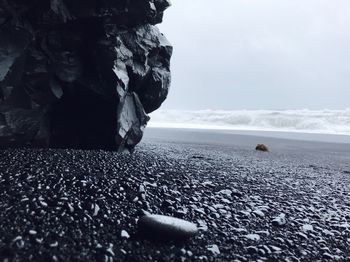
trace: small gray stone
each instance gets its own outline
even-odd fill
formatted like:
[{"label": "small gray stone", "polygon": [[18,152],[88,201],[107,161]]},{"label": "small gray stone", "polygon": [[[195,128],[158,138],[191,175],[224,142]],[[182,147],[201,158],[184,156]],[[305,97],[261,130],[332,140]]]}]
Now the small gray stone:
[{"label": "small gray stone", "polygon": [[182,219],[161,215],[146,215],[141,217],[138,221],[138,227],[141,234],[148,238],[165,240],[166,241],[184,239],[192,237],[197,234],[198,230],[197,226],[195,224]]},{"label": "small gray stone", "polygon": [[304,224],[302,227],[302,229],[304,232],[313,231],[313,226],[310,224]]},{"label": "small gray stone", "polygon": [[286,223],[286,219],[285,214],[282,213],[276,217],[272,220],[272,224],[275,226],[284,226]]},{"label": "small gray stone", "polygon": [[260,239],[260,236],[257,234],[248,234],[244,237],[250,240],[257,241],[261,240]]},{"label": "small gray stone", "polygon": [[210,244],[207,248],[208,251],[212,252],[213,255],[219,255],[220,253],[219,247],[215,244],[211,245]]}]

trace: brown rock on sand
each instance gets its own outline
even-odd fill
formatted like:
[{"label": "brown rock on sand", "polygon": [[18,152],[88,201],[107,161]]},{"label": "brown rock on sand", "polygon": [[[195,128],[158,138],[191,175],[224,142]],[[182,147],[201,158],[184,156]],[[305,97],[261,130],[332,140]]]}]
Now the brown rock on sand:
[{"label": "brown rock on sand", "polygon": [[269,152],[269,149],[266,145],[262,144],[258,144],[255,149],[258,151]]}]

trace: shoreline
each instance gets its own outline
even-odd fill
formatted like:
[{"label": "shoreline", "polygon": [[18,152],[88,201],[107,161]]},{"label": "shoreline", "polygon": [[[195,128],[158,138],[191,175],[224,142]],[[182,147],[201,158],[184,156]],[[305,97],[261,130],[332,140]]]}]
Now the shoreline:
[{"label": "shoreline", "polygon": [[146,127],[146,133],[147,129],[172,130],[187,131],[196,132],[219,133],[236,135],[240,135],[260,137],[265,137],[279,139],[281,139],[307,141],[333,143],[350,144],[350,135],[340,134],[314,133],[310,132],[296,131],[280,131],[260,130],[238,129],[226,129],[208,128],[174,127],[151,126]]}]

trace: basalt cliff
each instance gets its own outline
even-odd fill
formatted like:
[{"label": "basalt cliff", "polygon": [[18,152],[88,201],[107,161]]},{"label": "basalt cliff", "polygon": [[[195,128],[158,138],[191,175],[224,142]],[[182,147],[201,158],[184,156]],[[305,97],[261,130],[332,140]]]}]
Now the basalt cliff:
[{"label": "basalt cliff", "polygon": [[18,146],[118,150],[132,150],[141,139],[149,118],[148,113],[158,109],[167,96],[170,80],[170,62],[172,47],[155,25],[162,21],[163,12],[171,3],[167,0],[0,0],[0,143],[1,147]]}]

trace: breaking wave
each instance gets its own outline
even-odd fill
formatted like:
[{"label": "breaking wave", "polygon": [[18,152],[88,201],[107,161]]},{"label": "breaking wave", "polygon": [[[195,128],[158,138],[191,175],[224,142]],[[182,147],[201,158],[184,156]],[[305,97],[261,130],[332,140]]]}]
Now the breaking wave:
[{"label": "breaking wave", "polygon": [[332,134],[337,134],[350,135],[350,108],[343,110],[311,110],[307,109],[297,110],[236,110],[232,111],[214,110],[187,111],[177,110],[159,110],[151,114],[151,120],[148,126],[155,127],[182,128],[216,129],[239,130],[274,131],[298,132],[309,133]]}]

